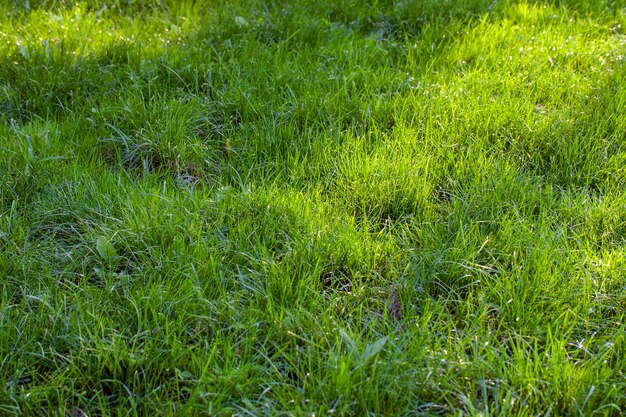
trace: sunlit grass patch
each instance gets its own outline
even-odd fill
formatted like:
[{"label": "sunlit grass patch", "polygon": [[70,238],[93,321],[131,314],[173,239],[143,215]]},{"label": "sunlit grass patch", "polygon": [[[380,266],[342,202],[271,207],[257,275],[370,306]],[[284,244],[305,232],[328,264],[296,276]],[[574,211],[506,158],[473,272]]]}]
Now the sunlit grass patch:
[{"label": "sunlit grass patch", "polygon": [[624,337],[626,216],[625,79],[625,5],[619,1],[402,1],[198,2],[165,0],[9,1],[0,5],[0,347],[0,414],[15,415],[618,415],[624,406]]}]

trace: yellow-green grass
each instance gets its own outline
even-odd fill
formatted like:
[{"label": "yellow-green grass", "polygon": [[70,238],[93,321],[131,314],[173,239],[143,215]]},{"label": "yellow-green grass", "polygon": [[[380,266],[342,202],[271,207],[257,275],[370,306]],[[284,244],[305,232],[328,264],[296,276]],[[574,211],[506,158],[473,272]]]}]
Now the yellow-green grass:
[{"label": "yellow-green grass", "polygon": [[193,415],[319,415],[618,416],[626,408],[626,64],[625,1],[525,1],[511,0],[433,1],[91,0],[82,2],[5,0],[0,11],[0,415],[118,416]]}]

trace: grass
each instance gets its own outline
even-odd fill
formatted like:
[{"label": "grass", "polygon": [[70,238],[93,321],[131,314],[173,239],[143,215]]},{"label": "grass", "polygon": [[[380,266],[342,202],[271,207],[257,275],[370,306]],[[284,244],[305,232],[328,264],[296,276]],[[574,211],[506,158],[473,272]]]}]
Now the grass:
[{"label": "grass", "polygon": [[0,7],[0,354],[0,414],[21,416],[298,415],[618,416],[626,409],[626,87],[626,4],[622,1],[403,1],[303,0],[295,2],[134,0],[34,1],[7,0]]}]

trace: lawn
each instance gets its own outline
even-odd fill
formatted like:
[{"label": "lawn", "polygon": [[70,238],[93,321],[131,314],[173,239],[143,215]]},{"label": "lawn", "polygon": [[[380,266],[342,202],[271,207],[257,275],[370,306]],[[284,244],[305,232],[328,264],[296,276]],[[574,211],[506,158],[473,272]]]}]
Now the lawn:
[{"label": "lawn", "polygon": [[425,0],[405,1],[310,0],[284,1],[242,0],[3,0],[0,9],[0,416],[362,416],[419,415],[486,416],[619,416],[626,407],[626,1]]}]

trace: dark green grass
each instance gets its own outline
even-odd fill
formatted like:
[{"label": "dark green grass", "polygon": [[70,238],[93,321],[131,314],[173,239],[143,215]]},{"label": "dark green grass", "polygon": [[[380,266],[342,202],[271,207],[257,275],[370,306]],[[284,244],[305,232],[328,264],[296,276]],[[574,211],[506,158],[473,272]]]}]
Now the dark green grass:
[{"label": "dark green grass", "polygon": [[257,1],[8,1],[0,9],[0,415],[325,415],[618,416],[626,406],[626,186],[626,4],[621,1],[301,1],[288,3]]}]

